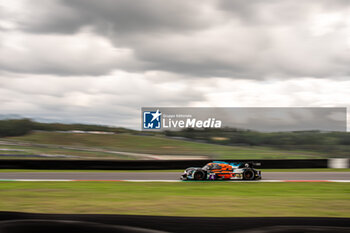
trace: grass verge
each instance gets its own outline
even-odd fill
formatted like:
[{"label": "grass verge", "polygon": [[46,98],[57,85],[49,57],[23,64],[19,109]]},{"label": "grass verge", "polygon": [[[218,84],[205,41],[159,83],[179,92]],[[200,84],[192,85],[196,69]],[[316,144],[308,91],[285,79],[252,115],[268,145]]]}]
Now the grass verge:
[{"label": "grass verge", "polygon": [[[325,154],[303,150],[285,150],[262,146],[228,146],[188,141],[169,138],[162,136],[146,136],[126,134],[102,135],[71,133],[45,132],[35,132],[28,135],[16,137],[11,137],[5,138],[13,142],[21,142],[41,144],[52,145],[94,148],[124,152],[143,153],[155,155],[180,155],[207,156],[211,158],[230,159],[293,159],[324,158],[328,156]],[[82,157],[85,152],[79,152]],[[16,147],[20,149],[21,146]]]},{"label": "grass verge", "polygon": [[226,217],[233,216],[241,217],[250,216],[311,216],[334,217],[350,217],[350,185],[339,183],[206,183],[200,182],[166,183],[92,182],[0,182],[0,211],[17,211],[43,213],[93,213],[149,215]]}]

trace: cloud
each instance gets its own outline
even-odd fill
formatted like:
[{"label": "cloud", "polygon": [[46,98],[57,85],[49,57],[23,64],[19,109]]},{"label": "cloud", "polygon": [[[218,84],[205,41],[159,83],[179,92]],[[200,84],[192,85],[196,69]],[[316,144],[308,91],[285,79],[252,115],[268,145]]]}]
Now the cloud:
[{"label": "cloud", "polygon": [[[232,106],[239,107],[282,107],[286,106],[293,107],[312,107],[316,106],[331,107],[339,107],[348,106],[348,96],[350,96],[350,81],[345,79],[343,80],[320,80],[315,78],[305,77],[300,79],[264,81],[257,82],[252,80],[234,80],[227,78],[219,78],[211,79],[211,84],[207,83],[204,88],[206,101],[198,104],[195,106],[205,106],[228,107]],[[212,88],[207,89],[208,86]]]},{"label": "cloud", "polygon": [[31,34],[16,31],[12,32],[0,32],[0,68],[7,71],[23,73],[40,73],[60,75],[97,75],[106,74],[118,67],[132,70],[137,68],[137,66],[142,66],[140,62],[135,61],[132,49],[124,48],[116,48],[105,38],[92,33],[87,29],[83,29],[77,33],[70,35],[55,35],[49,34],[45,35]]},{"label": "cloud", "polygon": [[[207,16],[220,16],[215,14],[215,9],[209,6],[208,2],[204,4],[198,4],[193,1],[174,1],[150,0],[136,1],[120,0],[116,1],[110,0],[103,0],[98,2],[93,0],[60,0],[40,1],[35,4],[28,0],[19,0],[13,3],[0,3],[0,11],[2,14],[2,22],[8,22],[3,24],[3,29],[10,28],[16,28],[23,31],[32,32],[40,34],[54,33],[65,34],[73,34],[77,32],[82,28],[88,26],[93,26],[102,33],[115,32],[122,34],[162,33],[176,30],[181,31],[189,31],[204,28],[215,23],[217,19]],[[6,27],[11,23],[12,27]]]},{"label": "cloud", "polygon": [[143,106],[226,106],[349,106],[350,42],[350,3],[342,0],[312,0],[301,3],[290,0],[249,1],[235,0],[175,1],[151,0],[136,1],[118,0],[64,0],[36,1],[22,0],[5,2],[0,0],[0,99],[3,114],[18,114],[56,121],[110,124],[135,128],[139,123],[139,109]]},{"label": "cloud", "polygon": [[191,79],[173,74],[157,72],[139,74],[116,71],[109,75],[96,77],[92,76],[84,76],[64,78],[50,75],[19,75],[14,73],[0,74],[0,101],[2,105],[1,114],[16,114],[37,119],[44,119],[49,121],[68,122],[95,123],[127,127],[139,129],[140,125],[140,113],[141,107],[153,106],[166,107],[257,107],[310,107],[317,106],[340,107],[348,105],[348,101],[350,81],[337,81],[321,80],[313,78],[304,78],[302,86],[297,80],[281,81],[272,81],[234,80],[229,78]]},{"label": "cloud", "polygon": [[[156,104],[160,106],[187,106],[193,101],[202,101],[203,97],[200,92],[193,90],[184,83],[179,85],[178,80],[168,79],[168,81],[154,82],[153,80],[158,79],[167,75],[166,73],[146,73],[142,74],[128,73],[121,71],[115,71],[109,75],[94,77],[96,76],[83,76],[62,78],[58,76],[48,75],[19,75],[15,73],[2,73],[0,76],[0,101],[2,104],[1,114],[16,114],[37,119],[45,119],[50,121],[67,122],[96,123],[136,128],[138,127],[141,106],[152,106]],[[131,119],[135,119],[132,123],[128,123]]]},{"label": "cloud", "polygon": [[[124,66],[117,62],[110,64],[102,60],[103,65],[96,69],[91,65],[91,70],[106,74],[113,68],[130,71],[136,68],[145,71],[159,70],[203,77],[224,77],[254,79],[267,79],[272,77],[293,78],[308,76],[320,78],[333,78],[349,75],[350,49],[350,4],[341,0],[308,1],[301,4],[291,1],[253,1],[248,3],[244,1],[202,1],[200,5],[194,1],[166,1],[158,0],[134,1],[120,0],[116,1],[106,0],[96,1],[92,0],[48,1],[35,5],[23,0],[23,6],[15,13],[24,13],[9,20],[5,25],[11,25],[25,33],[37,33],[37,40],[49,47],[54,45],[47,40],[48,34],[59,44],[64,36],[71,37],[72,43],[83,28],[91,29],[91,36],[78,39],[82,44],[103,38],[116,48],[131,52],[134,60],[126,62],[130,65]],[[92,71],[67,69],[67,73],[79,75],[79,71],[84,75]],[[24,66],[33,67],[33,72],[37,72],[37,66],[23,63]],[[86,60],[85,67],[89,67],[91,58]],[[92,53],[102,49],[91,47]],[[6,16],[10,15],[11,10],[5,10]],[[69,50],[74,54],[78,47]],[[15,60],[20,56],[13,55]],[[29,43],[28,50],[32,49]],[[26,11],[23,7],[29,7]]]}]

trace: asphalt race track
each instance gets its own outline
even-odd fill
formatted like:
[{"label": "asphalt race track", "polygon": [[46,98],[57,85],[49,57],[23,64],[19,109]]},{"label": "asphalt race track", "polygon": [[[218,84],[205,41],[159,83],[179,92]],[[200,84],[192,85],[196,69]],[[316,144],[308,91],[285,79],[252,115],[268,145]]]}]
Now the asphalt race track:
[{"label": "asphalt race track", "polygon": [[[32,179],[55,180],[61,179],[64,180],[179,180],[181,173],[177,172],[0,172],[0,180],[13,179]],[[263,180],[346,180],[350,180],[350,172],[262,172]]]}]

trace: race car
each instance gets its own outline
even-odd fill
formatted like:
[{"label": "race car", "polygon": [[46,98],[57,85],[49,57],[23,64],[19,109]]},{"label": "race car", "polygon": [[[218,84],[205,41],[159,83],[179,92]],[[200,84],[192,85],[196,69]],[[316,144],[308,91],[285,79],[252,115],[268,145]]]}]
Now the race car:
[{"label": "race car", "polygon": [[231,163],[220,161],[214,161],[207,164],[202,168],[198,167],[191,167],[186,169],[179,179],[184,180],[257,180],[262,178],[261,172],[253,168],[253,165],[259,165],[261,164],[251,162],[247,162]]}]

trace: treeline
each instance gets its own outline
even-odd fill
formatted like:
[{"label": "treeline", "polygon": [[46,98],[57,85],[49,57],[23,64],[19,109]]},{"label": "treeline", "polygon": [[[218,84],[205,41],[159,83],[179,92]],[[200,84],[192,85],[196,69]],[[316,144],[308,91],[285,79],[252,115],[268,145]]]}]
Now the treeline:
[{"label": "treeline", "polygon": [[0,137],[15,136],[19,136],[27,134],[34,130],[51,131],[70,131],[74,130],[85,131],[98,131],[118,133],[122,133],[133,132],[133,130],[122,128],[111,127],[98,125],[78,124],[73,124],[51,123],[46,123],[36,122],[29,119],[9,119],[7,120],[0,120]]},{"label": "treeline", "polygon": [[217,129],[202,129],[204,130],[188,128],[181,131],[166,131],[164,135],[172,137],[178,137],[211,143],[229,145],[248,145],[252,146],[265,145],[274,145],[272,146],[283,145],[289,146],[296,145],[350,145],[350,133],[344,132],[331,132],[309,131],[281,132],[273,132],[269,133],[265,132],[260,132],[245,130],[231,128]]},{"label": "treeline", "polygon": [[10,119],[8,120],[0,120],[0,137],[13,136],[18,136],[27,134],[32,130],[32,126],[33,122],[31,120],[27,119]]},{"label": "treeline", "polygon": [[[258,146],[262,145],[283,146],[292,146],[296,145],[303,146],[308,146],[313,145],[318,147],[326,145],[333,145],[346,146],[350,145],[350,133],[344,132],[331,132],[309,131],[283,132],[271,132],[271,133],[246,130],[232,128],[214,129],[197,129],[189,128],[181,131],[167,131],[163,132],[166,136],[173,137],[179,137],[191,140],[227,145],[241,145]],[[19,136],[24,135],[36,130],[47,131],[71,131],[75,130],[84,131],[98,131],[118,133],[130,133],[144,135],[153,135],[152,132],[141,132],[123,128],[98,125],[78,124],[46,123],[36,122],[29,119],[11,119],[7,120],[0,120],[0,137],[13,136]]]}]

